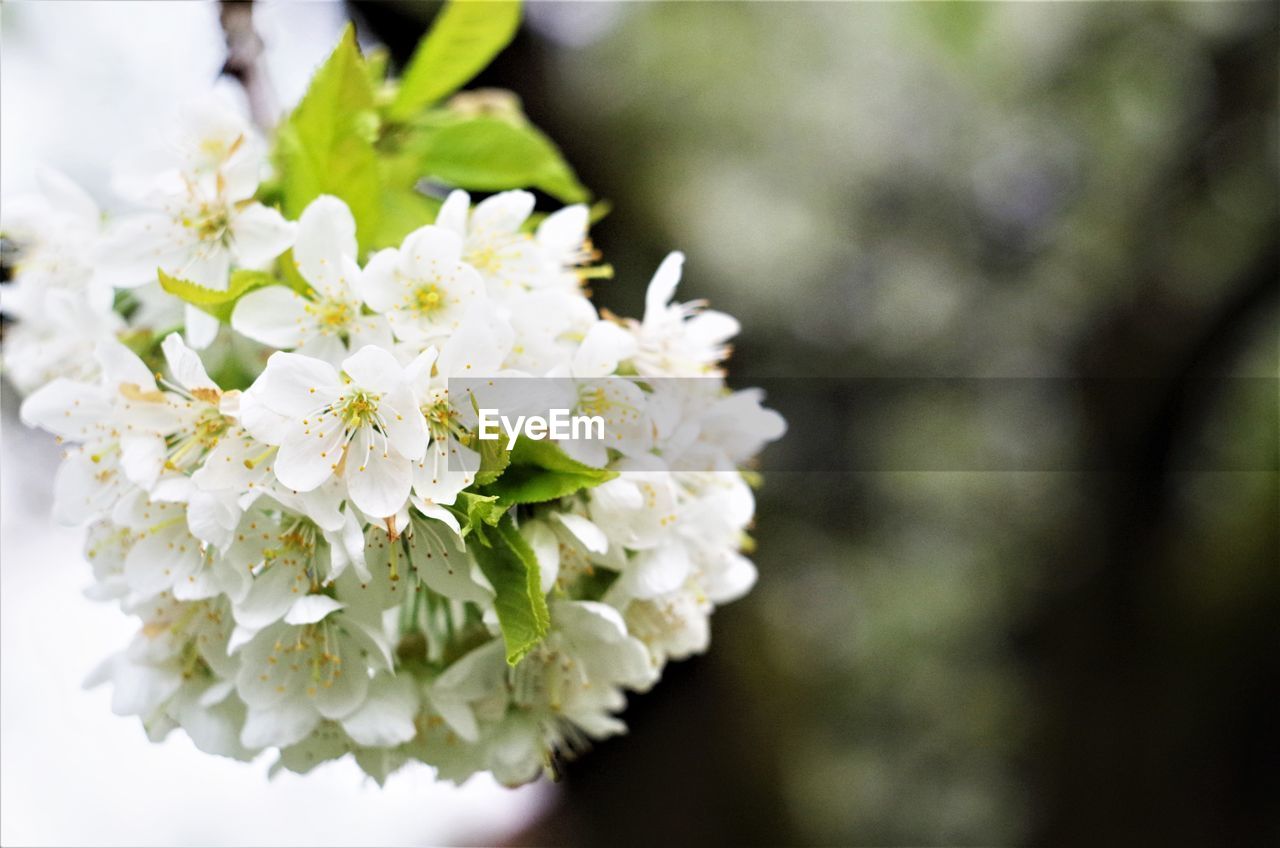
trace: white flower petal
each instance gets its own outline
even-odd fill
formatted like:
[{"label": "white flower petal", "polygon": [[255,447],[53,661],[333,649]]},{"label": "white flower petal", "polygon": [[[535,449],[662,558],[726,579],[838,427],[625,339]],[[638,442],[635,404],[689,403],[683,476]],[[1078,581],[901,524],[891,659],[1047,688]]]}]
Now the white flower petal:
[{"label": "white flower petal", "polygon": [[510,349],[511,333],[509,325],[496,319],[488,309],[481,308],[470,313],[452,334],[441,350],[437,363],[437,371],[447,378],[476,378],[496,375],[501,368],[501,364]]},{"label": "white flower petal", "polygon": [[461,527],[456,517],[453,513],[436,503],[427,501],[420,498],[414,498],[413,504],[416,509],[428,518],[442,522],[452,530],[455,536],[460,542],[462,537]]},{"label": "white flower petal", "polygon": [[391,747],[411,740],[416,734],[414,719],[420,703],[413,677],[409,675],[394,677],[388,674],[380,674],[371,682],[366,701],[354,712],[341,721],[342,727],[357,744],[374,747]]},{"label": "white flower petal", "polygon": [[146,392],[154,392],[157,388],[153,374],[138,356],[122,344],[113,340],[99,343],[95,349],[95,355],[102,369],[104,384],[113,393],[123,384],[131,384]]},{"label": "white flower petal", "polygon": [[177,383],[187,389],[208,389],[219,390],[217,384],[211,380],[198,354],[184,343],[178,334],[172,332],[163,340],[161,347],[170,370]]},{"label": "white flower petal", "polygon": [[194,491],[189,496],[187,515],[188,529],[197,539],[224,550],[231,544],[241,513],[234,492],[217,495],[208,492]]},{"label": "white flower petal", "polygon": [[372,651],[376,653],[376,648],[363,630],[353,623],[354,619],[344,614],[342,624],[347,630],[334,638],[337,629],[330,618],[321,626],[327,627],[339,661],[336,667],[344,673],[337,675],[318,688],[313,702],[316,710],[326,718],[340,719],[349,715],[363,703],[370,685],[369,676],[355,672],[368,667],[369,662],[361,653]]},{"label": "white flower petal", "polygon": [[385,440],[374,433],[371,427],[359,428],[353,438],[348,453],[344,475],[352,501],[360,510],[371,516],[379,518],[396,514],[404,505],[410,492],[413,477],[411,463],[397,454],[385,444]]},{"label": "white flower petal", "polygon": [[284,619],[287,624],[296,625],[312,624],[323,619],[331,613],[343,608],[343,604],[330,597],[323,595],[305,595],[292,604]]},{"label": "white flower petal", "polygon": [[130,589],[137,597],[147,598],[195,575],[200,566],[201,554],[196,541],[187,535],[159,532],[148,533],[136,542],[127,555],[124,568],[125,577]]},{"label": "white flower petal", "polygon": [[236,304],[231,317],[231,326],[237,332],[260,343],[284,350],[296,349],[302,345],[312,327],[312,317],[307,310],[307,301],[296,292],[285,286],[267,286],[250,292],[242,297]]},{"label": "white flower petal", "polygon": [[470,198],[467,192],[459,189],[451,191],[442,205],[435,222],[436,226],[448,229],[465,238],[467,231],[467,221],[470,204]]},{"label": "white flower petal", "polygon": [[441,504],[451,504],[455,502],[458,494],[474,481],[475,472],[479,467],[479,454],[461,444],[451,437],[447,443],[432,442],[423,460],[413,464],[413,488],[415,493],[422,498]]},{"label": "white flower petal", "polygon": [[391,446],[404,458],[415,462],[423,458],[427,448],[428,435],[425,421],[413,394],[405,383],[400,382],[383,396],[379,404],[379,412],[383,418],[386,433]]},{"label": "white flower petal", "polygon": [[635,598],[653,598],[679,588],[688,577],[693,566],[687,552],[677,544],[666,544],[653,549],[637,552],[629,562],[628,569],[621,579]]},{"label": "white flower petal", "polygon": [[708,600],[715,604],[723,604],[739,599],[750,591],[757,579],[757,571],[755,566],[750,560],[734,551],[726,551],[712,579],[706,580]]},{"label": "white flower petal", "polygon": [[330,333],[325,333],[317,335],[311,335],[295,352],[324,362],[332,366],[336,369],[340,367],[341,361],[349,355],[348,348],[337,335]]},{"label": "white flower petal", "polygon": [[229,250],[220,243],[198,242],[176,263],[172,263],[167,267],[161,266],[164,271],[174,277],[191,282],[203,287],[219,291],[226,291],[228,287],[231,259]]},{"label": "white flower petal", "polygon": [[432,346],[427,348],[417,356],[405,367],[404,374],[405,380],[412,390],[419,404],[427,404],[431,399],[431,373],[438,355],[436,348]]},{"label": "white flower petal", "polygon": [[598,554],[606,553],[609,545],[608,538],[600,528],[584,516],[573,513],[553,512],[552,516],[556,519],[590,552]]},{"label": "white flower petal", "polygon": [[738,333],[740,329],[740,323],[732,316],[713,310],[705,310],[690,318],[684,325],[684,332],[690,340],[699,345],[711,346],[720,345]]},{"label": "white flower petal", "polygon": [[342,257],[355,257],[357,253],[355,220],[346,204],[335,196],[322,195],[311,202],[301,215],[298,224],[293,254],[302,275],[309,283],[323,294],[334,295],[345,291],[349,285],[341,279],[346,275]]},{"label": "white flower petal", "polygon": [[623,328],[610,321],[598,321],[590,328],[574,356],[572,369],[574,376],[580,379],[609,376],[615,372],[619,362],[632,356],[635,350],[636,344],[633,336]]},{"label": "white flower petal", "polygon": [[[301,570],[287,567],[279,563],[274,563],[254,578],[247,594],[234,608],[234,616],[239,625],[256,630],[279,621],[285,616],[298,598],[298,591],[308,588],[297,580]],[[251,566],[255,563],[244,563]]]},{"label": "white flower petal", "polygon": [[667,305],[670,301],[680,280],[685,255],[679,252],[672,252],[663,261],[655,273],[646,291],[644,321],[648,323],[661,318],[665,313]]},{"label": "white flower petal", "polygon": [[129,480],[145,489],[151,489],[155,484],[164,466],[167,451],[164,437],[151,434],[125,437],[121,439],[121,469]]},{"label": "white flower petal", "polygon": [[134,715],[147,717],[172,696],[181,687],[182,677],[178,670],[136,664],[121,656],[113,667],[112,680],[114,685],[112,696],[112,711],[118,715]]},{"label": "white flower petal", "polygon": [[249,749],[258,749],[268,747],[285,747],[296,743],[307,737],[319,723],[321,717],[305,703],[294,701],[284,701],[270,708],[249,707],[240,737],[241,743]]},{"label": "white flower petal", "polygon": [[97,387],[63,378],[57,378],[34,392],[25,399],[20,408],[20,420],[29,427],[39,427],[63,438],[75,441],[85,441],[109,420],[111,413],[111,405],[103,399]]},{"label": "white flower petal", "polygon": [[211,315],[188,303],[184,308],[184,334],[188,343],[193,348],[200,350],[207,348],[213,343],[221,326],[219,321]]},{"label": "white flower petal", "polygon": [[103,284],[118,288],[132,288],[157,282],[157,268],[173,269],[180,265],[191,249],[191,238],[179,224],[164,214],[147,213],[113,220],[96,248],[95,274]]},{"label": "white flower petal", "polygon": [[82,188],[60,171],[43,165],[37,165],[32,169],[41,193],[52,208],[73,218],[86,223],[96,223],[100,213],[95,202]]},{"label": "white flower petal", "polygon": [[300,419],[334,400],[343,391],[339,375],[330,364],[296,353],[275,352],[269,359],[265,369],[242,399],[242,408],[251,402],[260,403],[278,414]]},{"label": "white flower petal", "polygon": [[293,424],[282,443],[274,465],[274,472],[282,484],[296,491],[305,492],[316,488],[332,476],[341,459],[345,434],[342,423],[336,415],[328,414],[308,420],[307,425]]},{"label": "white flower petal", "polygon": [[455,231],[428,224],[409,234],[405,239],[399,253],[399,269],[405,276],[415,280],[431,280],[439,273],[449,270],[461,260],[463,240]]},{"label": "white flower petal", "polygon": [[529,545],[534,553],[539,569],[543,594],[549,593],[554,586],[558,575],[560,560],[559,543],[553,531],[543,520],[530,520],[522,523],[519,529],[520,534]]},{"label": "white flower petal", "polygon": [[576,254],[581,248],[586,237],[589,221],[589,210],[584,204],[576,204],[556,211],[543,220],[536,230],[536,241],[554,258],[562,262]]},{"label": "white flower petal", "polygon": [[340,529],[346,520],[340,508],[345,496],[345,489],[339,480],[336,479],[309,492],[300,492],[297,496],[298,501],[296,508],[325,531],[334,531]]},{"label": "white flower petal", "polygon": [[91,457],[97,455],[85,450],[70,453],[55,472],[53,514],[56,521],[62,525],[75,526],[110,512],[118,499],[117,487],[112,482],[120,477],[120,472],[106,465],[100,457],[96,463]]},{"label": "white flower petal", "polygon": [[358,387],[375,392],[389,392],[402,382],[402,368],[394,356],[384,349],[369,345],[363,347],[342,362],[342,369]]},{"label": "white flower petal", "polygon": [[372,255],[360,275],[357,285],[357,291],[370,308],[378,312],[385,312],[394,308],[401,297],[401,287],[396,276],[400,253],[394,249],[385,249]]},{"label": "white flower petal", "polygon": [[276,210],[254,202],[238,212],[229,224],[232,241],[232,249],[240,265],[250,268],[259,268],[288,249],[295,235],[295,225],[287,220]]},{"label": "white flower petal", "polygon": [[535,197],[527,191],[514,190],[499,193],[483,200],[472,211],[470,226],[472,232],[499,233],[507,234],[518,232],[521,226],[533,211],[535,204]]}]

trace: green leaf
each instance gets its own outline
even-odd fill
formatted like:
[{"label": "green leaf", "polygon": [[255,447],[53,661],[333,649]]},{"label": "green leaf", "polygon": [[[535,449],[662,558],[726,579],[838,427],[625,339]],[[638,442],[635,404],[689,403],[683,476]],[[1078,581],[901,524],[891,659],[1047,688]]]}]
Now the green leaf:
[{"label": "green leaf", "polygon": [[454,122],[429,132],[418,147],[423,173],[455,187],[483,191],[496,191],[519,188],[537,188],[567,203],[585,202],[590,196],[554,144],[536,128],[526,125],[520,126],[502,118],[477,117]]},{"label": "green leaf", "polygon": [[480,455],[481,463],[475,478],[476,486],[484,486],[493,482],[502,476],[510,464],[511,460],[511,451],[505,448],[501,439],[493,440],[477,440],[475,442],[476,449]]},{"label": "green leaf", "polygon": [[550,616],[542,590],[539,566],[533,551],[520,535],[511,516],[507,514],[490,535],[490,544],[473,543],[468,546],[496,593],[494,604],[505,645],[507,662],[511,665],[518,663],[547,633],[550,625]]},{"label": "green leaf", "polygon": [[379,122],[374,105],[374,88],[355,40],[354,29],[349,26],[330,57],[314,76],[308,90],[292,114],[281,124],[277,137],[276,158],[280,169],[285,215],[296,219],[310,202],[322,194],[336,195],[350,207],[357,224],[357,236],[362,250],[367,248],[379,228],[381,212],[381,183],[374,143]]},{"label": "green leaf", "polygon": [[497,497],[499,503],[505,506],[539,503],[556,500],[599,485],[617,476],[616,472],[592,467],[571,458],[552,441],[522,438],[517,440],[510,456],[510,464],[499,478],[482,485],[481,492]]},{"label": "green leaf", "polygon": [[364,56],[366,73],[375,89],[383,83],[387,76],[390,55],[388,50],[384,47],[379,46],[371,50]]},{"label": "green leaf", "polygon": [[484,495],[466,491],[459,494],[454,504],[447,507],[459,519],[462,535],[466,537],[474,532],[484,538],[484,526],[494,526],[500,521],[507,508],[498,502],[498,498],[493,495]]},{"label": "green leaf", "polygon": [[232,311],[239,298],[251,290],[280,282],[268,272],[243,270],[236,271],[231,274],[228,288],[224,291],[211,289],[166,274],[163,270],[157,269],[158,280],[164,290],[197,307],[225,323],[229,323]]},{"label": "green leaf", "polygon": [[486,66],[513,38],[518,27],[520,15],[520,2],[479,2],[475,0],[455,0],[446,5],[415,52],[402,78],[399,90],[388,112],[392,119],[402,121],[457,90]]},{"label": "green leaf", "polygon": [[[382,213],[379,227],[370,246],[371,250],[399,246],[407,235],[421,227],[435,222],[441,205],[440,201],[409,188],[385,188],[382,198]],[[388,181],[386,185],[393,185]]]}]

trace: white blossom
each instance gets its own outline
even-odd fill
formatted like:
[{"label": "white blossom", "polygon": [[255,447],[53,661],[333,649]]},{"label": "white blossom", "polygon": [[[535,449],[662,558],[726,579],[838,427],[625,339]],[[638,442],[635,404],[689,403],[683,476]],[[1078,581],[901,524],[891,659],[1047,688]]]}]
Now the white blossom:
[{"label": "white blossom", "polygon": [[468,311],[486,298],[483,282],[475,269],[462,261],[462,239],[452,231],[438,226],[426,226],[410,234],[399,249],[385,249],[371,257],[361,279],[360,287],[366,302],[376,311],[386,316],[397,339],[421,347],[446,336],[458,328]]},{"label": "white blossom", "polygon": [[283,429],[258,432],[262,441],[279,447],[274,466],[276,476],[285,486],[302,492],[314,490],[334,476],[343,479],[354,505],[375,519],[397,514],[407,499],[413,478],[413,464],[421,460],[426,450],[426,425],[400,365],[388,351],[367,345],[343,361],[341,374],[326,362],[299,354],[273,353],[259,381],[259,391],[243,401],[244,405],[261,404],[267,411],[287,419]]},{"label": "white blossom", "polygon": [[[265,161],[261,144],[243,118],[227,108],[210,107],[188,111],[167,155],[121,176],[116,185],[146,210],[112,221],[97,251],[96,263],[101,276],[114,287],[135,287],[154,282],[157,269],[171,276],[215,291],[227,290],[232,268],[259,269],[291,247],[295,227],[276,210],[253,199]],[[190,305],[184,313],[191,345],[203,348],[211,342],[218,324]]]},{"label": "white blossom", "polygon": [[5,329],[4,371],[22,393],[26,394],[59,377],[88,381],[97,377],[98,367],[93,352],[99,343],[113,338],[126,326],[124,321],[113,309],[113,290],[94,270],[94,251],[102,226],[102,217],[95,202],[66,176],[43,167],[35,171],[39,192],[4,205],[3,233],[18,247],[11,282],[0,292],[0,311],[17,322]]},{"label": "white blossom", "polygon": [[362,272],[357,263],[356,225],[349,209],[340,199],[323,195],[309,204],[300,217],[292,256],[298,273],[310,287],[305,295],[281,284],[253,290],[237,302],[230,324],[237,332],[273,348],[299,352],[336,365],[351,352],[369,344],[390,347],[390,328],[385,317],[363,314],[359,287]]},{"label": "white blossom", "polygon": [[437,226],[450,230],[462,239],[461,258],[483,276],[491,296],[503,301],[529,291],[552,288],[578,293],[579,281],[573,269],[592,257],[586,244],[588,211],[584,205],[568,206],[551,214],[541,221],[533,232],[526,231],[525,225],[533,211],[536,199],[526,191],[505,191],[487,198],[470,209],[470,196],[465,191],[453,191],[447,198],[436,221]]},{"label": "white blossom", "polygon": [[[5,234],[19,245],[13,283],[3,291],[5,371],[25,397],[19,417],[64,441],[65,456],[53,480],[55,517],[86,528],[84,555],[93,567],[89,597],[115,603],[140,626],[134,640],[93,672],[90,683],[111,683],[113,710],[138,717],[152,740],[179,729],[206,752],[246,760],[270,748],[279,768],[301,773],[347,755],[379,784],[409,762],[427,763],[445,781],[487,772],[506,785],[524,784],[596,740],[623,732],[626,695],[655,685],[665,664],[708,649],[714,610],[746,594],[757,580],[748,535],[756,505],[743,471],[786,427],[758,390],[729,391],[722,372],[737,321],[698,302],[673,303],[684,257],[671,253],[653,276],[641,321],[596,311],[583,282],[609,275],[588,239],[589,209],[574,204],[537,219],[529,191],[501,191],[474,204],[462,190],[450,193],[435,219],[384,250],[384,231],[336,196],[316,196],[292,222],[271,206],[297,174],[270,174],[267,145],[234,109],[213,101],[187,107],[181,122],[117,172],[115,188],[144,211],[109,218],[64,176],[40,173],[40,196],[5,208]],[[605,439],[479,440],[479,409],[509,403],[530,414],[562,409],[604,421]],[[158,279],[157,271],[224,295],[188,291]]]},{"label": "white blossom", "polygon": [[673,303],[672,298],[680,280],[684,255],[675,251],[666,257],[652,278],[646,294],[644,316],[640,322],[627,322],[636,339],[637,351],[631,361],[639,374],[652,377],[696,377],[719,373],[718,364],[728,356],[727,340],[738,333],[739,322],[724,313],[705,309],[705,302]]}]

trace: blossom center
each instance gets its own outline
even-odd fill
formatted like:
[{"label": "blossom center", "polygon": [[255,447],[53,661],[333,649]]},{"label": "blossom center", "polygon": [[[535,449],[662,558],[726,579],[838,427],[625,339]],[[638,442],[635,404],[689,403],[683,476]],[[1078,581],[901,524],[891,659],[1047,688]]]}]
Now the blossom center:
[{"label": "blossom center", "polygon": [[628,413],[638,415],[639,411],[632,405],[618,399],[610,394],[603,386],[593,386],[580,389],[578,397],[578,411],[587,416],[593,415],[606,416],[613,412],[620,412],[625,419]]},{"label": "blossom center", "polygon": [[490,234],[476,236],[475,242],[466,253],[465,261],[484,274],[499,275],[507,265],[518,261],[520,245],[532,240],[526,233],[507,235]]},{"label": "blossom center", "polygon": [[317,310],[319,322],[322,326],[336,328],[345,327],[350,321],[353,316],[353,311],[351,305],[345,301],[334,299],[327,299],[319,304]]},{"label": "blossom center", "polygon": [[421,286],[415,290],[413,297],[413,304],[416,310],[424,314],[430,314],[443,306],[444,297],[438,286],[434,283]]},{"label": "blossom center", "polygon": [[175,470],[200,457],[215,447],[231,426],[231,420],[221,414],[218,410],[210,408],[202,412],[196,419],[188,432],[169,437],[168,442],[169,452],[164,466],[171,470]]},{"label": "blossom center", "polygon": [[213,408],[202,413],[195,423],[194,436],[205,448],[213,448],[231,425],[231,420]]},{"label": "blossom center", "polygon": [[357,390],[343,398],[340,405],[339,415],[348,429],[357,429],[363,426],[372,425],[378,422],[379,418],[377,411],[380,396],[363,390]]},{"label": "blossom center", "polygon": [[222,205],[212,205],[203,202],[196,213],[183,218],[182,223],[184,227],[195,230],[198,239],[207,242],[219,242],[224,240],[229,231],[230,215],[226,207]]},{"label": "blossom center", "polygon": [[197,145],[197,150],[213,162],[222,162],[230,158],[244,143],[245,138],[242,133],[229,143],[222,137],[213,136],[200,139]]}]

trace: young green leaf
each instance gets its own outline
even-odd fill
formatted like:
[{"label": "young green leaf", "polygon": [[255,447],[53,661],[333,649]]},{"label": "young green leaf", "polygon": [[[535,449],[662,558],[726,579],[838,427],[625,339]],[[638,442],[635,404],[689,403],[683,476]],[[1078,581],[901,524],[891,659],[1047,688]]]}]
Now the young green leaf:
[{"label": "young green leaf", "polygon": [[321,194],[335,195],[348,204],[356,220],[358,242],[366,250],[378,229],[382,209],[378,162],[374,146],[378,122],[374,101],[374,88],[356,43],[353,28],[348,27],[332,55],[316,73],[302,101],[279,128],[275,154],[280,169],[285,215],[296,219],[307,205]]},{"label": "young green leaf", "polygon": [[379,46],[369,51],[365,56],[365,70],[375,90],[385,82],[387,76],[389,61],[389,51],[384,47]]},{"label": "young green leaf", "polygon": [[547,502],[574,494],[584,489],[595,487],[617,476],[616,472],[592,467],[571,458],[553,442],[522,438],[517,440],[510,457],[510,464],[502,475],[481,488],[483,494],[496,496],[499,503],[505,506]]},{"label": "young green leaf", "polygon": [[403,76],[399,90],[387,113],[393,120],[402,121],[457,90],[486,66],[514,37],[520,19],[520,3],[507,0],[452,0],[439,14],[430,31],[417,48]]},{"label": "young green leaf", "polygon": [[489,484],[500,478],[505,472],[511,461],[511,451],[505,448],[502,440],[476,440],[476,447],[481,459],[480,467],[476,474],[475,481],[478,486]]},{"label": "young green leaf", "polygon": [[505,644],[507,661],[513,667],[547,634],[550,624],[550,616],[541,587],[541,578],[537,560],[531,548],[519,533],[511,516],[507,514],[489,536],[490,544],[472,543],[468,547],[495,591],[494,605]]},{"label": "young green leaf", "polygon": [[379,227],[370,245],[371,251],[389,247],[398,247],[407,235],[423,226],[434,223],[441,207],[441,202],[409,188],[399,187],[387,179],[382,197],[382,211]]},{"label": "young green leaf", "polygon": [[465,491],[460,493],[454,503],[447,507],[459,519],[462,535],[465,537],[473,533],[484,538],[484,527],[496,525],[501,519],[508,506],[499,503],[497,496],[485,495]]},{"label": "young green leaf", "polygon": [[590,196],[554,144],[535,127],[517,125],[501,118],[477,117],[452,123],[430,132],[419,148],[423,173],[453,186],[480,191],[496,191],[518,188],[537,188],[566,203],[587,201]]},{"label": "young green leaf", "polygon": [[162,288],[169,293],[213,316],[225,323],[229,323],[231,313],[238,299],[251,290],[280,282],[270,274],[261,271],[239,270],[232,273],[227,290],[214,290],[166,274],[163,270],[157,269],[158,278]]}]

